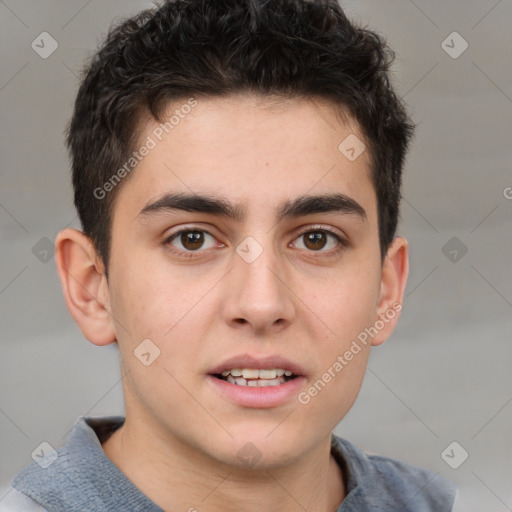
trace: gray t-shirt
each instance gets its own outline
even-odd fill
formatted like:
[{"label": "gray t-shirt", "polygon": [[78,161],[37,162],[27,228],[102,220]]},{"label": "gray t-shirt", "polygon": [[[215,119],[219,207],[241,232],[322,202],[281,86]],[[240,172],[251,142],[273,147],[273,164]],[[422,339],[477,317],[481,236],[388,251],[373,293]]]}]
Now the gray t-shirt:
[{"label": "gray t-shirt", "polygon": [[[65,444],[55,452],[50,452],[26,467],[13,478],[10,490],[0,503],[0,512],[99,512],[112,511],[135,512],[164,512],[127,478],[108,458],[100,444],[124,423],[124,417],[114,416],[101,418],[79,417]],[[386,457],[366,454],[346,440],[332,435],[331,452],[341,468],[345,478],[346,497],[336,512],[448,512],[452,510],[457,492],[455,485],[439,475]]]}]

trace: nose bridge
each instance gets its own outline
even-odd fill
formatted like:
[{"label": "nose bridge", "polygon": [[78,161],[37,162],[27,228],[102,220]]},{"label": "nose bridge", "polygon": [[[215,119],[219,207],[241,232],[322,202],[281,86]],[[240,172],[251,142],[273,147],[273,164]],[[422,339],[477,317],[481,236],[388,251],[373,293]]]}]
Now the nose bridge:
[{"label": "nose bridge", "polygon": [[275,324],[281,324],[291,321],[294,313],[293,303],[288,288],[284,285],[285,277],[280,275],[284,272],[284,266],[274,248],[271,237],[262,235],[259,240],[263,240],[263,244],[252,237],[247,237],[237,247],[228,287],[228,296],[225,312],[227,322],[249,323],[256,329],[262,329],[270,327]]}]

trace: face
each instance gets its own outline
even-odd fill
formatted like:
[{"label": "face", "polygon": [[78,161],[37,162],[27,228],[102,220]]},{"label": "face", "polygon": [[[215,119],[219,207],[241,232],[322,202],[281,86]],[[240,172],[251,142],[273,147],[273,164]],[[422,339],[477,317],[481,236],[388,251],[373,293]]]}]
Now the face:
[{"label": "face", "polygon": [[[216,460],[241,466],[251,459],[268,468],[294,461],[323,441],[351,407],[360,388],[368,357],[370,342],[353,341],[380,318],[382,289],[376,199],[370,176],[370,159],[366,150],[354,161],[337,148],[350,135],[363,139],[355,123],[341,123],[330,104],[309,100],[274,103],[267,99],[245,96],[220,99],[199,99],[192,109],[173,104],[166,119],[177,109],[182,113],[167,135],[155,120],[144,125],[139,144],[150,147],[119,191],[114,207],[109,275],[109,303],[123,364],[127,416],[135,415],[161,436],[176,440]],[[307,202],[314,195],[321,199]]]}]

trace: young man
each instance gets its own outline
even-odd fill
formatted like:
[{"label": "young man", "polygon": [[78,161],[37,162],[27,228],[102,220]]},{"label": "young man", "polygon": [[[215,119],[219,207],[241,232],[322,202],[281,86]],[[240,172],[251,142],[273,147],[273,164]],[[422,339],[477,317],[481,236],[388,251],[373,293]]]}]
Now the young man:
[{"label": "young man", "polygon": [[80,418],[64,446],[18,473],[3,504],[4,510],[63,511],[299,511],[338,512],[387,511],[441,512],[453,510],[455,487],[440,476],[385,457],[368,455],[331,432],[351,408],[360,389],[371,346],[380,345],[390,336],[398,320],[408,273],[407,240],[395,236],[403,162],[413,126],[387,80],[393,54],[378,35],[352,25],[335,1],[263,0],[175,0],[145,12],[115,28],[88,67],[78,94],[67,140],[72,157],[75,200],[84,232],[66,228],[57,236],[57,263],[67,306],[86,338],[95,345],[119,344],[126,417]]}]

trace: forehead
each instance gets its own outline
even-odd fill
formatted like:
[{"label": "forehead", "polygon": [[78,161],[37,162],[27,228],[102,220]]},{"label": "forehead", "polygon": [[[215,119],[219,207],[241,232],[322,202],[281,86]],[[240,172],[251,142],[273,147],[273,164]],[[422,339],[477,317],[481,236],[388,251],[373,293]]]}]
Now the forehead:
[{"label": "forehead", "polygon": [[131,208],[131,216],[141,210],[150,201],[171,192],[217,196],[231,199],[242,207],[243,212],[264,215],[276,210],[275,206],[298,196],[341,193],[365,205],[368,217],[376,216],[376,199],[372,184],[369,151],[364,150],[363,135],[356,122],[348,115],[340,118],[338,108],[330,102],[310,99],[285,99],[246,95],[239,95],[225,98],[186,98],[169,104],[160,121],[148,117],[142,125],[135,151],[147,147],[129,178],[120,191],[115,210]]}]

